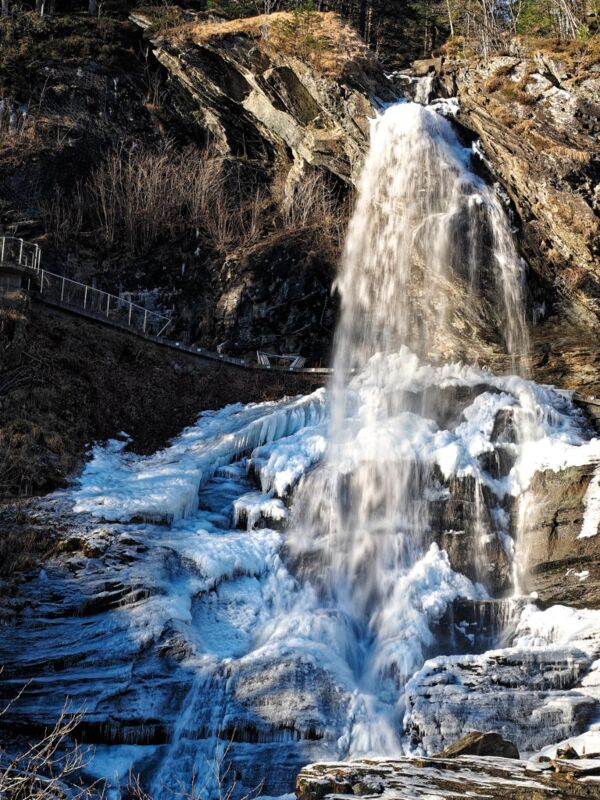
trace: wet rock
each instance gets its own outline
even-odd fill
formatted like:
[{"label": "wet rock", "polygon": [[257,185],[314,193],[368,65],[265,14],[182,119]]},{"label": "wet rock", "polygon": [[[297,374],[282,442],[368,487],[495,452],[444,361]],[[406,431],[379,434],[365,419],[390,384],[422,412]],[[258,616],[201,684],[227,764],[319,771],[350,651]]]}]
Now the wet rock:
[{"label": "wet rock", "polygon": [[447,552],[452,568],[485,585],[492,594],[501,595],[510,589],[512,565],[508,537],[499,524],[503,516],[492,515],[491,510],[498,504],[487,488],[470,476],[451,478],[447,483],[440,483],[441,488],[437,497],[432,498],[430,504],[431,526],[436,542]]},{"label": "wet rock", "polygon": [[480,756],[493,756],[518,759],[519,755],[517,747],[511,742],[504,739],[497,733],[492,732],[484,733],[476,731],[467,734],[453,744],[447,747],[439,753],[439,757],[444,758],[451,758],[459,756],[471,755]]}]

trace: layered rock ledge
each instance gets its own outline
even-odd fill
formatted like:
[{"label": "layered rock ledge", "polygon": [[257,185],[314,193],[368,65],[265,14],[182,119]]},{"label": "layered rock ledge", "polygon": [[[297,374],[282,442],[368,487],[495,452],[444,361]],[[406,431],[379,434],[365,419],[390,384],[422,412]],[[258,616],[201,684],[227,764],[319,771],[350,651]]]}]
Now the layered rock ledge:
[{"label": "layered rock ledge", "polygon": [[575,800],[581,798],[598,798],[600,791],[600,760],[586,759],[571,761],[534,763],[505,758],[461,756],[457,758],[433,758],[367,759],[344,763],[316,764],[307,766],[299,773],[296,784],[296,800],[319,800],[343,796],[360,798],[383,796],[397,800],[447,800],[466,797],[490,800]]}]

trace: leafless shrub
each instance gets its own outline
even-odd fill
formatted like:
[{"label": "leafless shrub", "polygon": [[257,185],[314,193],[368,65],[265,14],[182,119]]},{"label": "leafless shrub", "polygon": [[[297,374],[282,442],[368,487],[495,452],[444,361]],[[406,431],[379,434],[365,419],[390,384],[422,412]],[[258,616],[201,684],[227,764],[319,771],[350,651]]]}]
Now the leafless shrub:
[{"label": "leafless shrub", "polygon": [[248,201],[235,188],[224,159],[212,150],[202,151],[190,147],[178,153],[169,142],[158,152],[137,148],[118,147],[94,172],[85,188],[87,196],[84,200],[95,219],[100,237],[109,248],[122,243],[132,252],[140,252],[161,239],[171,240],[195,230],[217,250],[223,252],[241,244],[256,240],[260,227],[264,199],[259,191]]},{"label": "leafless shrub", "polygon": [[42,195],[38,203],[44,222],[45,230],[51,231],[57,245],[64,245],[79,238],[84,226],[84,209],[85,205],[82,185],[78,182],[71,194],[67,194],[56,187],[53,193],[46,196]]},{"label": "leafless shrub", "polygon": [[[103,794],[101,785],[86,785],[82,783],[80,777],[89,760],[89,751],[72,742],[72,738],[81,720],[81,714],[70,714],[65,705],[55,724],[37,741],[29,745],[15,756],[10,757],[0,749],[0,796],[5,800],[93,800],[100,800]],[[2,716],[7,713],[11,703],[0,714]]]},{"label": "leafless shrub", "polygon": [[51,233],[58,245],[76,241],[84,234],[102,242],[108,250],[118,249],[137,254],[146,252],[155,244],[194,237],[217,253],[228,254],[237,249],[250,247],[272,234],[274,220],[276,233],[310,230],[317,246],[337,255],[344,232],[344,215],[340,213],[339,201],[321,170],[309,170],[290,189],[282,173],[271,187],[257,185],[253,190],[247,188],[247,180],[238,176],[229,162],[212,149],[200,150],[194,146],[179,151],[169,141],[158,151],[120,145],[95,169],[87,181],[67,196],[57,191],[41,204],[47,231]]},{"label": "leafless shrub", "polygon": [[275,195],[279,205],[283,223],[286,230],[297,231],[304,229],[312,230],[318,247],[329,252],[335,256],[340,251],[345,231],[345,216],[335,195],[322,172],[318,170],[311,170],[291,186],[286,188],[281,184],[275,189]]}]

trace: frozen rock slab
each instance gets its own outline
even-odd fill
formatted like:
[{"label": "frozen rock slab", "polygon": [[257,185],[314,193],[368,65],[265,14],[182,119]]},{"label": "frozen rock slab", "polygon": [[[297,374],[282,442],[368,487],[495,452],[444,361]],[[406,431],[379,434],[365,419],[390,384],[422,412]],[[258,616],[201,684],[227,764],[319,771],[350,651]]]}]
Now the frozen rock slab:
[{"label": "frozen rock slab", "polygon": [[433,758],[367,759],[342,763],[318,764],[309,765],[300,771],[296,783],[296,800],[321,800],[347,795],[359,798],[363,797],[382,796],[396,800],[451,800],[465,797],[492,800],[575,800],[581,798],[598,798],[600,790],[600,776],[589,770],[589,763],[578,768],[578,762],[571,762],[569,772],[557,774],[552,764],[533,765],[513,759],[467,756],[461,756],[451,759]]},{"label": "frozen rock slab", "polygon": [[429,660],[409,681],[406,688],[406,710],[404,724],[413,744],[425,752],[438,752],[469,730],[494,730],[515,743],[521,751],[535,751],[560,739],[579,734],[586,728],[597,708],[596,700],[578,685],[591,666],[591,657],[576,647],[510,648],[488,652],[482,655],[443,656]]}]

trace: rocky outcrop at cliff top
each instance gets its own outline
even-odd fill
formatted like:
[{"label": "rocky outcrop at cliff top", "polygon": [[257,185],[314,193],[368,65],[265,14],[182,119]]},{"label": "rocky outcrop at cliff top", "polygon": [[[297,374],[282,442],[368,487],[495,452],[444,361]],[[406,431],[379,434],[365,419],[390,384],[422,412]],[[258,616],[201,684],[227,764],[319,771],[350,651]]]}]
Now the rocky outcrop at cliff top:
[{"label": "rocky outcrop at cliff top", "polygon": [[[220,23],[191,23],[153,39],[154,53],[160,62],[191,98],[195,106],[194,117],[221,153],[261,166],[272,165],[277,159],[291,155],[299,174],[304,164],[322,168],[348,184],[355,178],[368,142],[370,117],[374,116],[371,98],[393,99],[379,63],[354,32],[333,13],[311,14],[307,22],[298,21],[291,15],[282,13],[252,18]],[[149,23],[142,13],[134,13],[132,19],[142,25]]]},{"label": "rocky outcrop at cliff top", "polygon": [[519,217],[519,242],[532,271],[530,282],[532,313],[542,319],[546,313],[584,329],[600,330],[600,204],[598,142],[600,110],[600,64],[572,56],[539,52],[525,57],[503,57],[461,68],[446,69],[446,91],[458,94],[460,106],[459,120],[478,135],[492,170],[509,194]]}]

